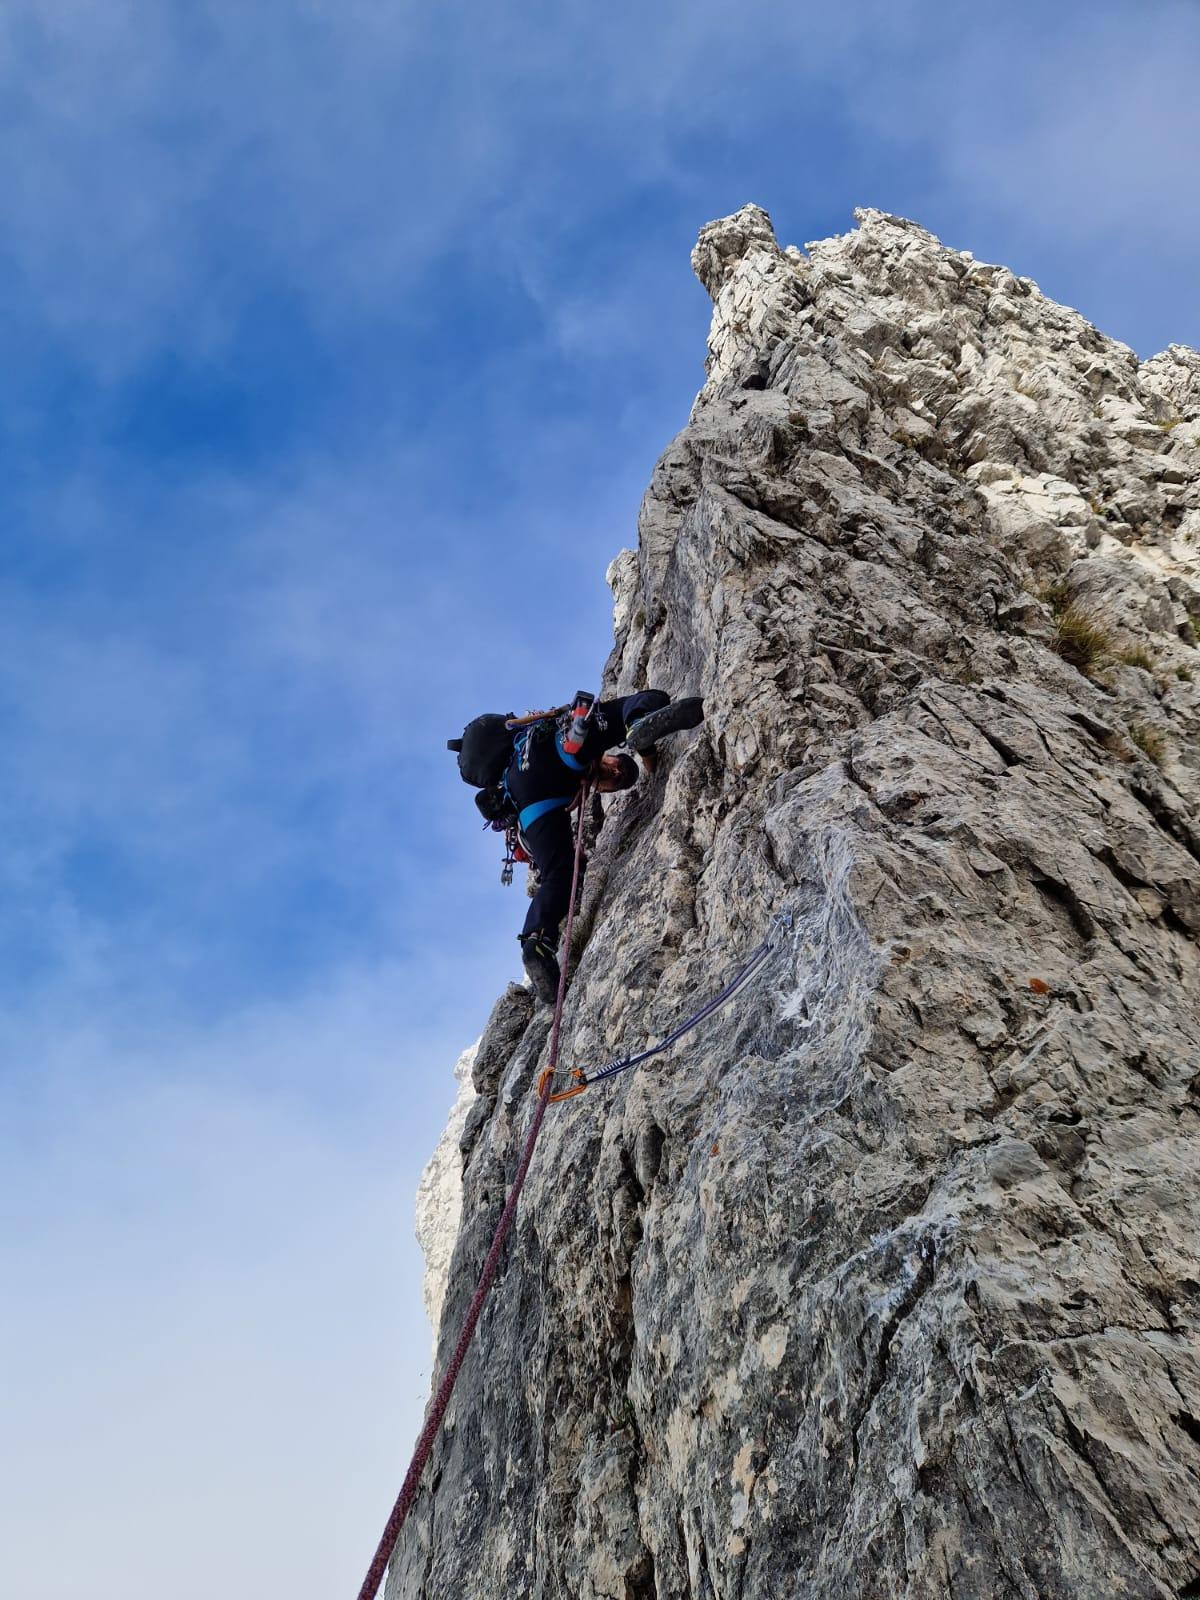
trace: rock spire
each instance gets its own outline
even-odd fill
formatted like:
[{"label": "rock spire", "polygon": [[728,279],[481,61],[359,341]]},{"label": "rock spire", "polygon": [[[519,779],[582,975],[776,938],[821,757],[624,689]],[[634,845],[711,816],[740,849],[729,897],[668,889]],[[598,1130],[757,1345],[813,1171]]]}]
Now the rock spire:
[{"label": "rock spire", "polygon": [[[774,910],[794,907],[797,933],[750,1001],[717,1017],[684,1053],[558,1107],[543,1137],[506,1270],[483,1321],[426,1488],[392,1566],[389,1600],[529,1596],[536,1600],[1036,1600],[1166,1600],[1200,1591],[1200,356],[1179,345],[1144,363],[1024,278],[945,247],[912,222],[866,210],[846,236],[781,251],[765,212],[750,206],[702,230],[693,265],[715,302],[705,383],[686,427],[658,462],[640,514],[638,547],[612,564],[617,632],[604,687],[703,693],[710,720],[665,750],[654,779],[607,802],[586,885],[563,1058],[593,1064],[662,1033],[758,941]],[[512,1173],[549,1022],[516,987],[500,999],[471,1068],[476,1095],[461,1135],[462,1219],[446,1281],[442,1349],[451,1343]]]}]

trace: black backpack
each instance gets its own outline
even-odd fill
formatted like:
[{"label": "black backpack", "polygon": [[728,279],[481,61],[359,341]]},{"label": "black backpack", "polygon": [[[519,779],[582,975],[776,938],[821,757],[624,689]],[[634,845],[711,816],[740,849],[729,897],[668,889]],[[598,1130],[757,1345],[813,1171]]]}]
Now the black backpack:
[{"label": "black backpack", "polygon": [[459,770],[463,780],[473,788],[484,789],[499,784],[513,757],[514,732],[505,725],[513,713],[501,714],[484,714],[475,718],[465,727],[462,738],[448,741],[447,748],[457,753]]}]

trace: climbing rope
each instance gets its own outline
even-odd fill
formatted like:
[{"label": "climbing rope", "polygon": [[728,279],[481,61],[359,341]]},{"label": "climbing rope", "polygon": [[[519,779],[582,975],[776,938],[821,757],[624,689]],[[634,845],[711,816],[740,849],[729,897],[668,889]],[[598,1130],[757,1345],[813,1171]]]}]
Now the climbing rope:
[{"label": "climbing rope", "polygon": [[793,919],[791,911],[784,911],[775,918],[766,938],[752,953],[721,990],[696,1011],[679,1024],[660,1042],[637,1053],[614,1061],[590,1075],[578,1068],[571,1070],[572,1087],[551,1095],[549,1100],[554,1103],[574,1097],[593,1084],[603,1081],[638,1066],[647,1060],[666,1051],[681,1038],[719,1009],[746,985],[762,968],[776,947],[779,934],[791,930]]},{"label": "climbing rope", "polygon": [[528,727],[536,723],[557,718],[564,713],[572,709],[572,704],[568,704],[543,710],[530,711],[519,717],[515,716],[505,719],[505,729],[513,730]]},{"label": "climbing rope", "polygon": [[561,967],[549,1043],[548,1066],[538,1079],[536,1107],[518,1167],[456,1345],[426,1417],[400,1491],[358,1595],[358,1600],[374,1600],[417,1492],[483,1308],[495,1278],[548,1106],[583,1092],[588,1087],[631,1069],[668,1049],[743,989],[761,971],[775,948],[780,934],[792,929],[792,913],[787,910],[776,917],[767,936],[719,991],[657,1044],[612,1062],[589,1076],[579,1069],[572,1071],[573,1086],[556,1094],[551,1092],[558,1063],[567,970],[580,881],[584,833],[584,807],[590,783],[585,778],[578,795],[579,818]]},{"label": "climbing rope", "polygon": [[583,804],[589,787],[586,777],[580,789],[580,813],[561,967],[549,1045],[548,1068],[539,1081],[537,1105],[518,1168],[456,1346],[419,1435],[408,1471],[358,1596],[358,1600],[374,1600],[416,1494],[490,1288],[498,1270],[504,1244],[512,1224],[550,1098],[549,1093],[558,1058],[569,953],[580,878],[584,830]]}]

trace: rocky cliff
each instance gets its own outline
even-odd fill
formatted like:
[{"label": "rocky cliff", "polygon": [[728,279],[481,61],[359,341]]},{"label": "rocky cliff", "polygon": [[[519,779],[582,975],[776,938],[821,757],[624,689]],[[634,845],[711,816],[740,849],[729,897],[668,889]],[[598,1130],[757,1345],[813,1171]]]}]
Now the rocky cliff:
[{"label": "rocky cliff", "polygon": [[[867,211],[847,236],[781,251],[765,212],[750,207],[703,230],[692,263],[715,302],[706,382],[687,426],[659,461],[640,516],[639,547],[613,562],[616,638],[603,687],[703,692],[707,725],[669,742],[654,778],[607,802],[586,881],[563,1061],[595,1065],[660,1034],[716,987],[786,906],[796,925],[755,990],[668,1058],[552,1109],[507,1258],[388,1584],[391,1600],[532,1596],[542,1600],[855,1600],[859,1597],[1103,1600],[1200,1595],[1200,484],[1200,355],[1177,345],[1146,363],[1009,271],[948,249],[913,223]],[[455,1336],[513,1170],[550,1021],[515,985],[498,1002],[473,1063],[474,1099],[461,1138],[463,1213],[446,1286],[441,1358]]]}]

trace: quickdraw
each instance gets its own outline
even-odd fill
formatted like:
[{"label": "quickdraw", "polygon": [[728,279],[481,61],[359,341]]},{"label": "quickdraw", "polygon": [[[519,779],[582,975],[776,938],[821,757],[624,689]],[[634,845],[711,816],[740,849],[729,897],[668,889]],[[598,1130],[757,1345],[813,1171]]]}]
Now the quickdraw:
[{"label": "quickdraw", "polygon": [[[549,1075],[540,1081],[538,1099],[521,1157],[459,1336],[427,1413],[399,1494],[392,1509],[358,1595],[358,1600],[374,1600],[413,1502],[440,1429],[485,1302],[496,1275],[549,1104],[548,1089],[558,1059],[567,973],[567,954],[570,950],[583,859],[583,831],[580,827],[576,843],[572,881],[563,944],[563,956],[548,1049]],[[582,789],[586,797],[586,779]]]},{"label": "quickdraw", "polygon": [[590,1075],[577,1066],[570,1071],[571,1087],[549,1095],[550,1102],[555,1103],[577,1096],[593,1084],[604,1081],[636,1067],[651,1058],[662,1053],[728,1002],[760,971],[776,947],[779,935],[790,931],[793,925],[793,912],[786,910],[776,916],[766,938],[752,953],[721,990],[696,1011],[679,1024],[660,1042],[632,1055],[614,1060]]},{"label": "quickdraw", "polygon": [[512,886],[514,873],[515,864],[528,863],[531,859],[521,843],[519,829],[514,820],[504,827],[505,856],[502,865],[501,882],[504,887]]},{"label": "quickdraw", "polygon": [[[583,857],[583,828],[577,837],[560,977],[549,1043],[547,1068],[538,1078],[536,1107],[518,1167],[458,1339],[426,1415],[405,1479],[359,1592],[358,1600],[374,1600],[432,1451],[487,1295],[496,1275],[548,1105],[578,1095],[591,1084],[631,1068],[666,1049],[731,998],[761,969],[775,947],[778,934],[792,929],[793,916],[789,910],[777,916],[766,938],[722,989],[657,1045],[612,1063],[588,1078],[579,1068],[572,1071],[573,1086],[556,1094],[550,1093],[558,1061],[567,970]],[[586,799],[586,780],[581,791]]]}]

